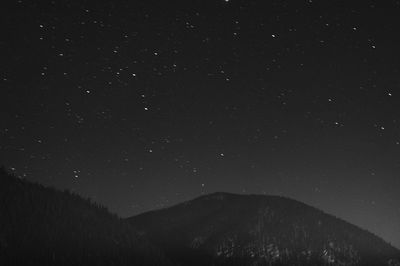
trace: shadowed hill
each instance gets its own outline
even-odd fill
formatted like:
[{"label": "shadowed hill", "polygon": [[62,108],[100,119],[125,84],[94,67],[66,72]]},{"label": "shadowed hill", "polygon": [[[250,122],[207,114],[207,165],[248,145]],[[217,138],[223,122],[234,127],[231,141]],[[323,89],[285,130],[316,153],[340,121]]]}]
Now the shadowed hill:
[{"label": "shadowed hill", "polygon": [[395,266],[399,265],[400,252],[375,235],[310,206],[294,200],[275,196],[241,195],[226,193],[215,193],[197,198],[169,208],[146,213],[124,220],[110,213],[103,207],[68,191],[63,192],[21,179],[7,173],[4,169],[0,169],[0,265],[122,265],[221,265],[386,265]]},{"label": "shadowed hill", "polygon": [[147,234],[150,239],[166,252],[171,259],[184,265],[326,265],[399,265],[400,252],[376,236],[355,226],[303,203],[283,197],[254,195],[238,195],[226,193],[214,193],[165,209],[149,212],[128,219],[130,223]]},{"label": "shadowed hill", "polygon": [[130,225],[116,216],[111,214],[103,207],[68,191],[63,192],[25,181],[7,173],[4,169],[0,169],[0,265],[108,265],[167,265],[166,261],[161,252],[154,248],[142,237],[135,232]]}]

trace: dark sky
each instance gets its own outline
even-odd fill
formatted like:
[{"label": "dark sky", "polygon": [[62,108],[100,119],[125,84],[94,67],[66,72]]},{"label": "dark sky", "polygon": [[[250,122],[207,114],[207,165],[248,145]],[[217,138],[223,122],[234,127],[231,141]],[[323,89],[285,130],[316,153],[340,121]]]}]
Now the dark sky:
[{"label": "dark sky", "polygon": [[0,163],[26,179],[63,189],[70,189],[86,197],[90,197],[124,217],[177,203],[207,193],[218,191],[281,195],[305,202],[371,231],[400,248],[400,1],[377,1],[201,0],[161,1],[137,0],[133,1],[77,0],[72,1],[20,0],[2,3],[0,47]]}]

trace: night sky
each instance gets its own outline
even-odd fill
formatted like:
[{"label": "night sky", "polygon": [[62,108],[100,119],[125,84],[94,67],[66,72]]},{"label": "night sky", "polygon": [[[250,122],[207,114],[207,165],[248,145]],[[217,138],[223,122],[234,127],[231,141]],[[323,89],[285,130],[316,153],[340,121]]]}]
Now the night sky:
[{"label": "night sky", "polygon": [[105,205],[113,212],[125,217],[153,209],[164,207],[208,193],[219,191],[286,196],[302,201],[365,228],[400,248],[400,1],[234,0],[127,1],[83,0],[66,1],[21,0],[2,2],[0,48],[0,163],[21,177],[61,189],[69,189]]}]

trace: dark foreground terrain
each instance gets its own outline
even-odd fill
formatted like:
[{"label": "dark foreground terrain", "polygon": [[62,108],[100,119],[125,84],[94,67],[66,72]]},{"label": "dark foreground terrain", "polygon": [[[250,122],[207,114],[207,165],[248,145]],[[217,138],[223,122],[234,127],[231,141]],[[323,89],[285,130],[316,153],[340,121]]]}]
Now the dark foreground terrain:
[{"label": "dark foreground terrain", "polygon": [[165,209],[150,212],[126,219],[121,219],[107,211],[104,207],[66,191],[60,191],[18,178],[0,168],[0,265],[144,265],[318,265],[399,265],[400,252],[377,236],[319,210],[294,200],[273,196],[239,195],[224,193],[214,193]]},{"label": "dark foreground terrain", "polygon": [[31,183],[13,176],[1,169],[0,174],[0,265],[55,265],[59,266],[86,265],[168,265],[167,259],[163,257],[162,252],[152,246],[145,238],[141,236],[125,221],[109,213],[104,207],[66,191],[60,191],[37,184]]}]

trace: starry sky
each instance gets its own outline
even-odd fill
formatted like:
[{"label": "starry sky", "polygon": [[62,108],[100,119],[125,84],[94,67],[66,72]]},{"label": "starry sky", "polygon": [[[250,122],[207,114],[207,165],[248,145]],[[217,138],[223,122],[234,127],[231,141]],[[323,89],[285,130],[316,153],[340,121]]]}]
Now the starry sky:
[{"label": "starry sky", "polygon": [[29,180],[73,191],[107,206],[110,210],[124,217],[167,206],[207,193],[219,191],[287,196],[302,201],[365,228],[400,248],[400,79],[400,1],[236,0],[193,0],[165,1],[145,0],[125,1],[89,0],[15,0],[2,3],[0,47],[0,163],[16,174]]}]

